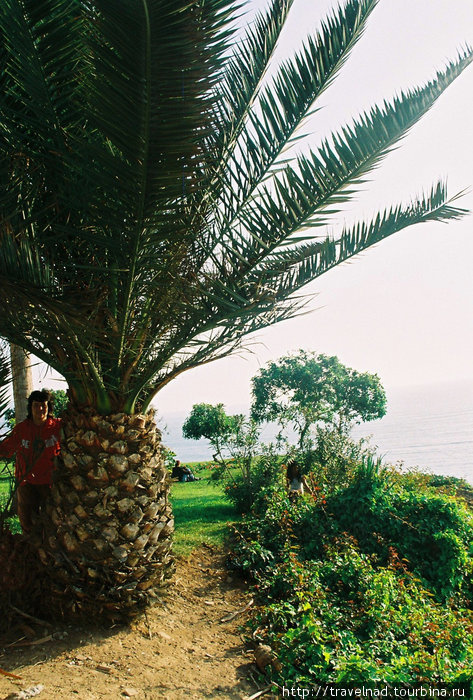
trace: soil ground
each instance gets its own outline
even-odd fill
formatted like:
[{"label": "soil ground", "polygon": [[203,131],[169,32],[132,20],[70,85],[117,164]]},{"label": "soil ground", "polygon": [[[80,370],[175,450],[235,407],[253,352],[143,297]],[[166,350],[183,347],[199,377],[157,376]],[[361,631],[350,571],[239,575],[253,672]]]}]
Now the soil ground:
[{"label": "soil ground", "polygon": [[[256,681],[257,672],[252,649],[245,646],[239,627],[246,618],[245,612],[228,621],[221,621],[249,604],[249,594],[242,583],[233,579],[224,566],[222,553],[204,546],[194,552],[189,558],[176,560],[176,571],[165,599],[128,627],[97,631],[89,628],[66,626],[43,627],[26,619],[6,638],[0,638],[0,699],[34,697],[20,692],[43,686],[38,694],[39,700],[115,700],[132,696],[139,700],[204,700],[208,698],[223,700],[240,700],[255,693],[265,682]],[[18,681],[3,674],[3,670],[21,677]]]}]

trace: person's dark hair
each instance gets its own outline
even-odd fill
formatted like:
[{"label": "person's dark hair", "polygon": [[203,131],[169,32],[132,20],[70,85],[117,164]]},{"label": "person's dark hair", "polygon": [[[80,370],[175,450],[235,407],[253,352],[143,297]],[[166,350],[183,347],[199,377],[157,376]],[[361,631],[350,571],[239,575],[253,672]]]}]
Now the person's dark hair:
[{"label": "person's dark hair", "polygon": [[173,466],[177,467],[180,466],[181,462],[180,464],[180,460],[175,460],[175,465]]},{"label": "person's dark hair", "polygon": [[32,405],[33,401],[42,402],[47,402],[48,406],[48,417],[52,416],[53,412],[54,403],[52,394],[46,390],[35,390],[30,394],[28,398],[27,411],[27,418],[32,420]]},{"label": "person's dark hair", "polygon": [[301,472],[300,467],[296,460],[291,459],[287,465],[287,472],[286,470],[288,480],[291,481],[294,479],[301,479]]}]

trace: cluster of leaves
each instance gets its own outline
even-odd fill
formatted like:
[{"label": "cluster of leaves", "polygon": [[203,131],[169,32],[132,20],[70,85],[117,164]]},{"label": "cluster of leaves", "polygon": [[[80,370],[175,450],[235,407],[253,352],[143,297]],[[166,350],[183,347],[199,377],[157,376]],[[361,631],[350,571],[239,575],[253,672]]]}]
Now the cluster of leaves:
[{"label": "cluster of leaves", "polygon": [[460,502],[429,487],[415,490],[404,476],[381,470],[373,458],[361,463],[348,487],[329,495],[317,491],[292,503],[282,485],[268,489],[255,504],[252,514],[235,527],[231,537],[229,558],[232,565],[253,578],[258,606],[250,623],[253,636],[272,647],[282,665],[281,674],[286,682],[312,684],[316,681],[342,684],[360,682],[365,684],[458,682],[471,680],[473,663],[472,573],[473,569],[473,517]]},{"label": "cluster of leaves", "polygon": [[265,448],[264,453],[253,458],[245,476],[230,469],[225,487],[225,493],[227,497],[233,504],[239,513],[247,513],[253,508],[258,509],[259,502],[267,497],[268,493],[272,493],[274,489],[282,486],[285,469],[283,463],[283,458],[275,453],[271,444]]},{"label": "cluster of leaves", "polygon": [[377,374],[361,373],[344,365],[334,356],[300,350],[296,353],[284,356],[262,368],[252,380],[253,401],[251,410],[253,419],[260,422],[264,420],[278,422],[283,430],[289,425],[298,433],[300,451],[306,451],[312,444],[310,432],[312,426],[320,424],[336,429],[340,434],[347,434],[353,424],[374,420],[383,417],[386,412],[386,394]]},{"label": "cluster of leaves", "polygon": [[417,571],[428,584],[430,589],[441,600],[446,600],[464,584],[465,571],[473,571],[473,562],[469,555],[473,550],[473,518],[469,509],[454,500],[427,488],[422,490],[378,470],[369,469],[373,463],[368,460],[368,468],[361,466],[355,480],[349,487],[335,495],[330,501],[331,512],[341,528],[350,530],[357,539],[361,550],[378,556],[381,563],[385,564],[389,555],[389,548],[394,547],[409,563],[410,568]]},{"label": "cluster of leaves", "polygon": [[249,492],[255,491],[252,485],[254,481],[254,465],[256,456],[260,449],[259,437],[260,431],[256,423],[242,414],[227,415],[222,404],[213,405],[202,403],[194,405],[190,414],[183,425],[182,431],[185,438],[190,439],[197,439],[206,438],[214,451],[214,460],[218,466],[213,471],[213,479],[224,478],[228,484],[235,484],[240,481]]},{"label": "cluster of leaves", "polygon": [[349,437],[346,433],[326,427],[320,427],[317,432],[317,439],[313,450],[308,452],[304,461],[309,470],[314,473],[316,480],[322,487],[326,493],[332,493],[348,486],[352,481],[360,463],[364,460],[368,460],[374,456],[376,448],[371,445],[368,438],[363,438],[356,440]]}]

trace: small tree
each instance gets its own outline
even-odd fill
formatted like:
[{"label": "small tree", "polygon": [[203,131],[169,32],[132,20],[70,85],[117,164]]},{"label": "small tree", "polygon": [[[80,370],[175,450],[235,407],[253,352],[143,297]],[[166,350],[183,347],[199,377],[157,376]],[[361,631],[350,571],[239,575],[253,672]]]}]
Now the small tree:
[{"label": "small tree", "polygon": [[185,438],[190,439],[196,439],[207,438],[215,451],[214,458],[222,467],[222,471],[228,474],[227,468],[229,460],[240,469],[243,480],[249,483],[251,479],[251,472],[252,462],[258,450],[259,438],[259,430],[256,422],[242,414],[226,415],[223,403],[215,405],[201,403],[193,406],[191,413],[183,425],[182,431]]},{"label": "small tree", "polygon": [[376,374],[360,373],[342,364],[337,357],[300,350],[297,354],[287,355],[267,364],[252,380],[252,418],[257,421],[275,421],[285,428],[290,424],[299,435],[299,449],[305,453],[311,447],[310,428],[318,423],[336,428],[339,433],[347,434],[353,424],[383,417],[386,411],[386,394]]},{"label": "small tree", "polygon": [[192,439],[197,440],[203,438],[207,439],[215,452],[214,457],[215,460],[221,462],[225,459],[222,453],[226,445],[226,440],[230,434],[234,431],[235,425],[235,417],[226,415],[222,402],[216,405],[202,403],[198,404],[194,404],[190,414],[184,423],[182,429],[183,436],[187,439]]}]

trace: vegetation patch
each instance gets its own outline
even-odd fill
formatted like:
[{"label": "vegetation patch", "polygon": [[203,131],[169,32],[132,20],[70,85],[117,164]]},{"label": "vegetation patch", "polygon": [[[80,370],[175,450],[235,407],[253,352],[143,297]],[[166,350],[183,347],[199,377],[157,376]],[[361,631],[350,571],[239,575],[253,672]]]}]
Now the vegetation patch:
[{"label": "vegetation patch", "polygon": [[408,477],[383,469],[375,462],[369,460],[358,466],[349,485],[323,497],[319,491],[291,500],[281,480],[267,488],[250,515],[234,528],[230,544],[230,563],[252,578],[258,606],[250,624],[251,637],[271,646],[280,663],[271,670],[274,680],[301,684],[328,683],[360,683],[373,686],[378,684],[457,683],[471,680],[473,664],[473,517],[467,508],[452,496],[439,493],[429,486],[415,492]]}]

